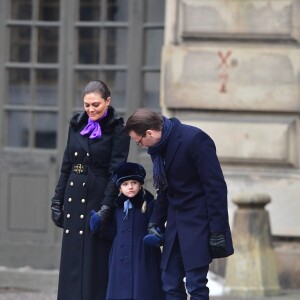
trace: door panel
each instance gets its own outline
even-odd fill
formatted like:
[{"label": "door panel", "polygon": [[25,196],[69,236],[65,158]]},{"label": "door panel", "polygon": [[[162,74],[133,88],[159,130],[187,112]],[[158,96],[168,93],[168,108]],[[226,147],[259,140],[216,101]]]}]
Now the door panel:
[{"label": "door panel", "polygon": [[0,265],[19,266],[30,265],[34,267],[57,267],[60,248],[60,233],[53,225],[50,215],[50,199],[53,193],[58,172],[57,155],[58,139],[65,134],[65,130],[57,131],[63,125],[59,123],[59,114],[65,112],[60,106],[59,98],[62,94],[61,89],[61,70],[63,66],[59,64],[62,53],[59,41],[63,29],[60,22],[60,0],[51,1],[41,0],[39,1],[1,1],[1,18],[3,26],[0,34],[5,32],[5,51],[1,52],[1,75],[4,79],[1,83],[1,139],[0,162],[0,254]]},{"label": "door panel", "polygon": [[[0,196],[1,200],[0,205],[0,248],[1,252],[0,261],[0,265],[8,265],[17,266],[32,265],[40,267],[47,267],[57,265],[57,258],[49,253],[49,249],[53,248],[53,252],[58,258],[60,240],[60,236],[52,223],[50,211],[50,201],[55,185],[57,171],[55,161],[55,153],[27,153],[14,151],[10,153],[2,151],[0,163]],[[23,249],[26,245],[28,249],[32,246],[32,252],[28,251],[27,255],[24,255]]]}]

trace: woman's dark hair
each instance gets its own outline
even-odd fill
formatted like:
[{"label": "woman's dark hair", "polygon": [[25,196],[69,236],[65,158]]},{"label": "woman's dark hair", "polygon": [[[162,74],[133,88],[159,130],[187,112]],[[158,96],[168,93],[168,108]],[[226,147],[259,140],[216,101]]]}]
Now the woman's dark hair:
[{"label": "woman's dark hair", "polygon": [[150,129],[153,130],[161,131],[163,126],[163,122],[162,115],[159,113],[149,110],[151,109],[143,108],[139,108],[129,117],[126,123],[126,127],[125,128],[127,132],[133,131],[137,134],[139,135],[143,135],[147,132],[146,131]]},{"label": "woman's dark hair", "polygon": [[96,93],[100,94],[102,98],[106,100],[109,96],[110,98],[111,93],[109,89],[105,83],[103,81],[99,80],[93,80],[95,81],[90,81],[85,87],[83,93],[83,97],[87,94],[92,93]]}]

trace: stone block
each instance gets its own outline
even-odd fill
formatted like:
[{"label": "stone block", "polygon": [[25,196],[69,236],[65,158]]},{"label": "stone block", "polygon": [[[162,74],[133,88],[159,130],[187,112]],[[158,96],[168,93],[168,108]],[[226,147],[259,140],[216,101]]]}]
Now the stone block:
[{"label": "stone block", "polygon": [[201,121],[183,120],[184,123],[200,128],[210,135],[214,140],[217,146],[218,156],[222,162],[230,163],[249,164],[257,164],[280,165],[296,167],[298,162],[297,159],[296,132],[296,119],[283,119],[277,120],[274,118],[270,122],[260,119],[256,116],[246,120],[239,120],[239,118],[224,116],[222,120],[214,119],[207,121]]},{"label": "stone block", "polygon": [[300,287],[300,242],[295,240],[294,241],[283,240],[274,242],[274,249],[277,261],[279,272],[279,277],[280,285],[284,288],[295,289]]},{"label": "stone block", "polygon": [[265,42],[269,40],[300,41],[299,30],[299,25],[300,19],[296,17],[299,13],[299,3],[295,0],[242,0],[181,0],[179,6],[179,11],[178,40],[194,38],[202,39],[206,38],[213,39],[231,39],[254,40],[262,40]]},{"label": "stone block", "polygon": [[229,44],[207,45],[199,43],[195,45],[165,46],[163,50],[162,69],[162,85],[161,98],[162,104],[170,109],[199,109],[233,111],[276,112],[300,112],[300,95],[298,75],[300,71],[300,48],[288,47],[275,47],[263,45],[258,46]]}]

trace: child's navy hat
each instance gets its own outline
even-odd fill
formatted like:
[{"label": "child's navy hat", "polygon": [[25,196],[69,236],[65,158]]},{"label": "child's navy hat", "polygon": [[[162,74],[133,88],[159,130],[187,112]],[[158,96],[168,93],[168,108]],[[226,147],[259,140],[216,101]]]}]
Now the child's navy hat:
[{"label": "child's navy hat", "polygon": [[146,172],[143,166],[140,165],[140,164],[128,162],[126,162],[119,164],[119,165],[114,171],[112,175],[112,180],[118,189],[124,181],[131,180],[135,180],[141,183],[142,184],[144,184],[144,180],[146,176]]}]

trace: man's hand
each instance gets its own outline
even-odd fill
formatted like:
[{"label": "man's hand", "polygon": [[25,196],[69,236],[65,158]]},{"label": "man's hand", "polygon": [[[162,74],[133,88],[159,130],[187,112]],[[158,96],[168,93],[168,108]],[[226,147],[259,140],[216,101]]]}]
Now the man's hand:
[{"label": "man's hand", "polygon": [[213,258],[218,258],[225,257],[227,254],[225,235],[222,233],[210,233],[210,237],[209,242],[210,248],[213,255]]},{"label": "man's hand", "polygon": [[162,246],[164,241],[164,234],[157,224],[153,223],[149,223],[148,228],[148,232],[149,234],[145,236],[143,240],[144,242],[145,243],[151,246],[158,247]]}]

